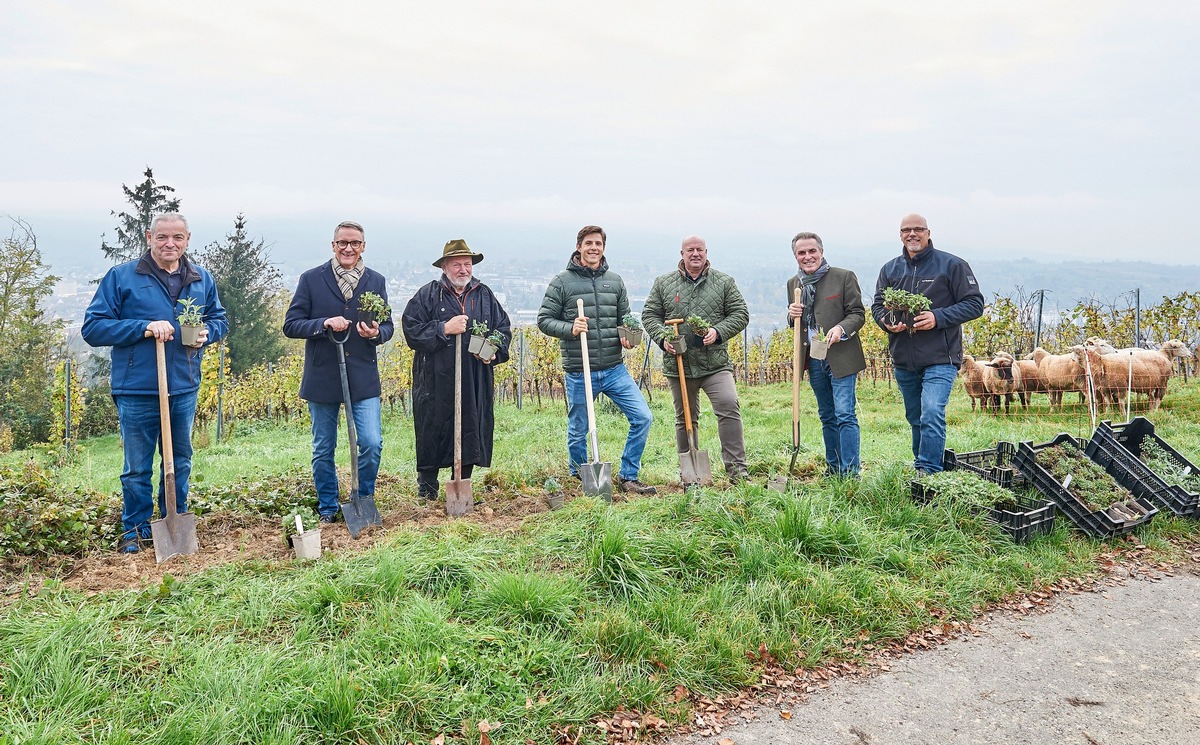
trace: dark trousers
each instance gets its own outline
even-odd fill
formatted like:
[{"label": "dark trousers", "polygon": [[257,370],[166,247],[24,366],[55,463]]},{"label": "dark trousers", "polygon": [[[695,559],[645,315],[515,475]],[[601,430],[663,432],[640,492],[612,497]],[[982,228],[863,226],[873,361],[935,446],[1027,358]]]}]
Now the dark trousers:
[{"label": "dark trousers", "polygon": [[[439,483],[438,478],[440,469],[426,469],[417,471],[418,496],[428,499],[436,499],[439,494]],[[470,479],[473,471],[473,464],[463,464],[461,470],[461,478]],[[453,479],[453,468],[449,468],[450,475]]]}]

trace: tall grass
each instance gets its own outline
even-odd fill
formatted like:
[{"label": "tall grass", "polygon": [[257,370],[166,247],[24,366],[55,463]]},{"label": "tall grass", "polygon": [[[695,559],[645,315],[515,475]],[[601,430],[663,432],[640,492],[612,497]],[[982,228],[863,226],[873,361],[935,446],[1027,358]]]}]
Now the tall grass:
[{"label": "tall grass", "polygon": [[[158,586],[85,597],[51,581],[38,595],[13,601],[0,616],[0,741],[40,743],[174,743],[427,742],[439,732],[476,742],[479,720],[502,723],[488,735],[497,743],[551,742],[565,725],[581,726],[587,742],[604,741],[592,719],[622,706],[655,712],[673,722],[687,715],[687,703],[675,701],[675,687],[712,696],[758,680],[751,653],[762,647],[789,666],[812,666],[858,654],[863,645],[892,641],[935,621],[968,618],[1004,596],[1096,570],[1098,556],[1116,546],[1083,538],[1065,527],[1024,547],[1011,544],[993,525],[950,508],[914,507],[907,495],[908,432],[894,388],[863,386],[864,473],[862,481],[804,480],[787,496],[755,485],[700,490],[614,504],[576,497],[563,510],[529,517],[519,528],[501,533],[465,520],[426,531],[398,530],[370,550],[302,563],[236,563]],[[564,470],[563,411],[503,408],[493,476],[513,488],[526,488]],[[779,472],[790,455],[790,389],[775,386],[743,393],[748,444],[757,474]],[[971,415],[957,400],[951,411],[951,446],[974,450],[1002,439],[1045,439],[1058,430],[1077,431],[1073,413],[1051,420]],[[307,462],[307,435],[302,429],[263,428],[199,453],[209,474],[241,475],[267,446]],[[648,480],[664,482],[676,476],[670,415],[662,395],[654,400],[656,454],[647,459]],[[1159,517],[1139,538],[1166,556],[1197,535],[1196,523]],[[405,419],[388,421],[385,468],[411,474],[411,432]],[[1200,451],[1195,422],[1168,409],[1154,417],[1162,435],[1186,452]],[[103,440],[81,454],[63,479],[83,479],[120,454]],[[815,467],[820,438],[809,400],[801,461]],[[618,457],[624,433],[616,417],[604,413],[602,452]],[[710,412],[702,415],[702,447],[718,450]]]}]

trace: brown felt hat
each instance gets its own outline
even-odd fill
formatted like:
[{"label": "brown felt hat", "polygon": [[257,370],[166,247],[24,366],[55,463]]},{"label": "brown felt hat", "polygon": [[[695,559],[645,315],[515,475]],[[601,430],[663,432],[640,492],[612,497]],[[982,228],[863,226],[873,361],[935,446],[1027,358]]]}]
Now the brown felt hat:
[{"label": "brown felt hat", "polygon": [[471,256],[473,265],[479,263],[484,259],[483,254],[473,253],[466,243],[464,239],[454,239],[446,243],[441,257],[432,264],[440,269],[445,259],[453,257],[466,256]]}]

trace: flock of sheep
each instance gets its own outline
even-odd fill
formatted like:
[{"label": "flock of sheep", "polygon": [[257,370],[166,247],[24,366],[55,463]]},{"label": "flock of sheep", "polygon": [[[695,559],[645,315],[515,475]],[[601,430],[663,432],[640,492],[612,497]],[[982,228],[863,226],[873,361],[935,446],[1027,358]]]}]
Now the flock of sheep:
[{"label": "flock of sheep", "polygon": [[[1123,407],[1127,396],[1137,393],[1149,397],[1149,408],[1154,409],[1161,403],[1176,360],[1193,355],[1184,343],[1177,340],[1166,341],[1158,350],[1136,348],[1116,349],[1102,339],[1091,337],[1084,344],[1071,347],[1067,354],[1051,354],[1039,346],[1024,359],[1015,359],[1011,353],[999,352],[989,361],[978,361],[966,354],[959,372],[974,411],[978,402],[981,410],[999,411],[1002,399],[1006,415],[1015,395],[1027,409],[1033,393],[1047,393],[1051,410],[1062,409],[1063,393],[1077,391],[1083,404],[1093,399],[1097,407],[1107,404],[1114,408]],[[1196,361],[1200,364],[1200,345],[1197,346]]]}]

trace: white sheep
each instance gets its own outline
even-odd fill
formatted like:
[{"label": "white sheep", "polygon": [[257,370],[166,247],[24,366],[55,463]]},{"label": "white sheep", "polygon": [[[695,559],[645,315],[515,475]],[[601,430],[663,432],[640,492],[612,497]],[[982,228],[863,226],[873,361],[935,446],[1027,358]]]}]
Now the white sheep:
[{"label": "white sheep", "polygon": [[1032,359],[1037,365],[1039,375],[1050,399],[1050,407],[1052,411],[1057,407],[1061,411],[1064,392],[1076,391],[1080,393],[1081,403],[1087,403],[1085,370],[1073,354],[1052,354],[1040,346],[1032,352]]},{"label": "white sheep", "polygon": [[1172,370],[1171,360],[1160,351],[1133,348],[1117,351],[1111,354],[1100,354],[1095,346],[1078,346],[1072,348],[1080,365],[1090,365],[1093,383],[1097,393],[1097,402],[1108,401],[1113,408],[1119,408],[1124,402],[1127,391],[1143,392],[1149,396],[1151,409],[1157,408],[1165,393]]},{"label": "white sheep", "polygon": [[977,401],[979,402],[981,411],[990,404],[990,399],[983,382],[984,371],[982,365],[976,361],[972,355],[964,354],[962,364],[959,369],[958,375],[963,379],[963,388],[969,397],[972,411],[975,411]]},{"label": "white sheep", "polygon": [[998,352],[991,361],[982,364],[984,374],[983,379],[984,387],[991,396],[991,402],[997,414],[999,409],[1001,397],[1003,397],[1005,414],[1009,413],[1011,403],[1014,394],[1021,390],[1021,370],[1015,363],[1014,356],[1006,352]]}]

